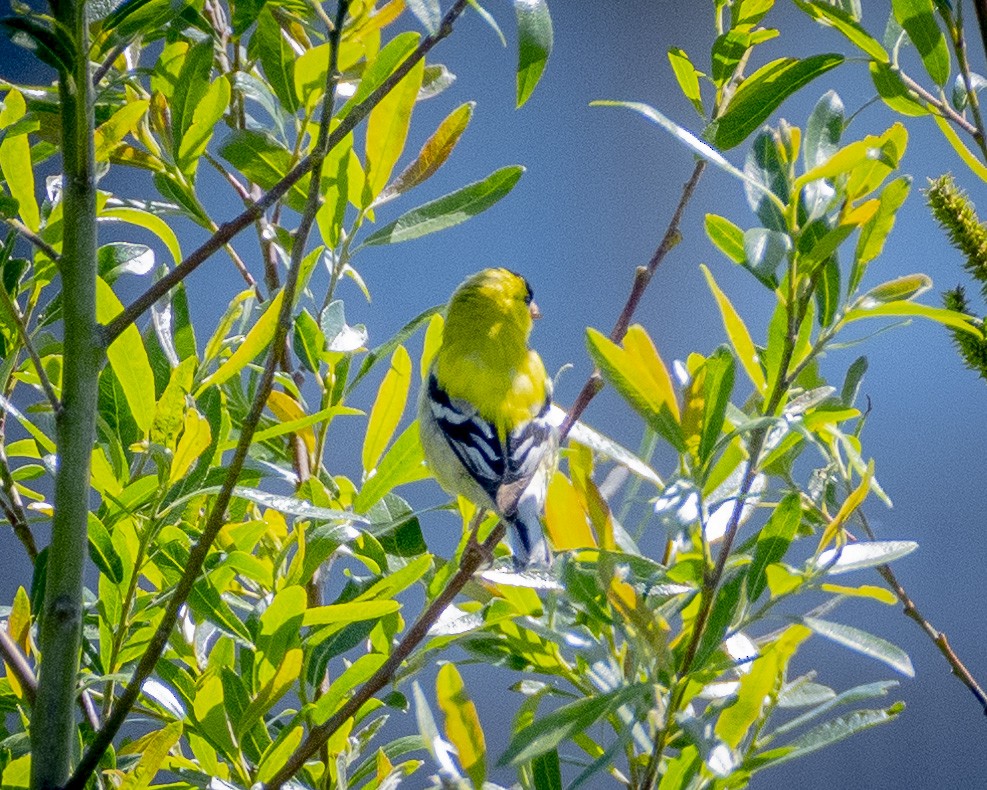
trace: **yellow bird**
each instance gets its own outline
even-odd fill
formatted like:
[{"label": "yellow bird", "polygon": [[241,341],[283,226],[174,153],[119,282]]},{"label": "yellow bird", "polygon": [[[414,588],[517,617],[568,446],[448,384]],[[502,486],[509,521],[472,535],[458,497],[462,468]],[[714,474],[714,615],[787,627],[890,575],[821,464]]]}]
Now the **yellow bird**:
[{"label": "yellow bird", "polygon": [[531,564],[548,565],[551,559],[539,519],[549,481],[557,463],[558,432],[550,420],[552,386],[539,355],[527,346],[534,319],[541,317],[526,278],[504,268],[490,268],[472,275],[457,288],[449,301],[441,346],[437,351],[419,400],[418,419],[424,453],[433,474],[446,493],[463,496],[478,506],[496,512],[511,531],[515,568],[520,570]]}]

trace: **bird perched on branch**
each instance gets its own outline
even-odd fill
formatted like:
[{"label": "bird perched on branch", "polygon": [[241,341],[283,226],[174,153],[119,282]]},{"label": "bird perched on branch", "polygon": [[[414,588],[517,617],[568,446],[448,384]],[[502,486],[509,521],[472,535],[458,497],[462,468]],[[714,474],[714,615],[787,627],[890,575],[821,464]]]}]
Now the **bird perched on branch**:
[{"label": "bird perched on branch", "polygon": [[521,570],[530,564],[547,565],[551,559],[539,519],[549,481],[557,461],[558,432],[549,419],[552,386],[539,355],[527,346],[534,319],[540,317],[530,286],[523,276],[503,268],[491,268],[472,275],[457,288],[449,301],[441,346],[436,353],[420,397],[418,415],[424,454],[435,478],[448,494],[463,496],[480,507],[494,511],[504,520],[511,534],[515,568]]}]

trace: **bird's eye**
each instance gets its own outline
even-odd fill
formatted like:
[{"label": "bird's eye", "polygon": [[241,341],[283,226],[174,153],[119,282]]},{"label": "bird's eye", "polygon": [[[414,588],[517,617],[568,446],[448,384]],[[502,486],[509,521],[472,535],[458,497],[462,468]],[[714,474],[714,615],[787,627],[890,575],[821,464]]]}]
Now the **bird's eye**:
[{"label": "bird's eye", "polygon": [[526,292],[524,299],[526,305],[530,305],[533,300],[533,290],[529,282],[524,278],[522,279],[524,283]]}]

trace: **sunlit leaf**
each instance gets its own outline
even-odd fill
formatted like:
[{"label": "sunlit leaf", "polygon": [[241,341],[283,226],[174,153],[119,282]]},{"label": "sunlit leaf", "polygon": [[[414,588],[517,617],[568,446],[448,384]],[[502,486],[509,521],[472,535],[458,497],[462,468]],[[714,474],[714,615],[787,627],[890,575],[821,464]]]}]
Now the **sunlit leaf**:
[{"label": "sunlit leaf", "polygon": [[858,306],[846,313],[843,320],[848,323],[868,318],[889,317],[923,317],[949,327],[969,333],[978,337],[982,337],[980,331],[970,318],[954,311],[943,308],[937,308],[909,301],[893,301],[865,307]]},{"label": "sunlit leaf", "polygon": [[725,330],[732,346],[741,364],[757,391],[762,393],[766,391],[767,384],[755,345],[743,321],[724,292],[719,287],[706,265],[700,265],[703,273],[718,305]]},{"label": "sunlit leaf", "polygon": [[789,494],[776,506],[767,522],[758,534],[754,557],[747,574],[747,592],[749,600],[754,603],[767,586],[766,570],[768,566],[783,560],[794,537],[801,519],[800,494]]},{"label": "sunlit leaf", "polygon": [[705,228],[707,235],[713,243],[727,258],[735,263],[743,264],[746,259],[744,248],[744,233],[740,228],[725,218],[714,214],[707,214],[705,218]]},{"label": "sunlit leaf", "polygon": [[392,356],[390,368],[384,377],[371,410],[364,439],[362,456],[363,468],[367,472],[374,468],[391,439],[404,412],[411,380],[412,366],[410,356],[403,346],[399,345]]},{"label": "sunlit leaf", "polygon": [[685,97],[694,107],[702,119],[706,118],[700,91],[699,78],[700,74],[690,61],[686,52],[678,48],[670,48],[668,52],[668,58],[680,89]]},{"label": "sunlit leaf", "polygon": [[908,116],[922,116],[930,114],[931,110],[922,101],[904,82],[898,70],[893,66],[876,61],[872,61],[869,65],[869,71],[874,86],[882,100],[895,112]]},{"label": "sunlit leaf", "polygon": [[[19,214],[25,225],[32,231],[38,231],[40,224],[40,215],[35,194],[35,181],[31,158],[30,144],[27,132],[18,134],[6,134],[0,143],[0,170],[13,199],[17,201]],[[0,128],[10,127],[26,114],[26,104],[22,94],[15,88],[11,88],[4,96],[2,109],[0,109]]]},{"label": "sunlit leaf", "polygon": [[857,19],[846,11],[831,3],[818,0],[795,0],[797,6],[823,25],[835,28],[874,61],[886,63],[890,60],[885,48],[863,28]]},{"label": "sunlit leaf", "polygon": [[813,617],[804,617],[803,622],[815,632],[847,648],[881,661],[907,677],[914,677],[914,671],[910,658],[902,649],[882,638],[850,626],[826,621]]},{"label": "sunlit leaf", "polygon": [[531,95],[541,77],[552,50],[554,36],[551,18],[546,0],[513,0],[518,25],[519,53],[517,72],[517,107],[523,106]]},{"label": "sunlit leaf", "polygon": [[822,552],[814,562],[816,568],[825,569],[828,575],[836,575],[891,562],[910,553],[919,547],[914,541],[861,541],[850,543],[840,548],[832,549]]},{"label": "sunlit leaf", "polygon": [[444,663],[439,669],[436,681],[436,696],[438,705],[445,717],[444,728],[447,737],[456,749],[460,765],[473,782],[475,787],[483,786],[486,775],[486,745],[483,732],[475,706],[470,698],[462,678],[453,663]]},{"label": "sunlit leaf", "polygon": [[938,25],[932,0],[892,0],[892,7],[895,18],[906,32],[918,51],[926,70],[940,88],[944,87],[949,78],[950,68],[950,60],[949,49],[944,35]]},{"label": "sunlit leaf", "polygon": [[181,248],[177,237],[173,230],[161,217],[140,209],[129,207],[105,208],[99,215],[100,220],[107,221],[120,221],[142,227],[157,236],[165,245],[175,264],[179,263],[182,259]]},{"label": "sunlit leaf", "polygon": [[842,63],[845,58],[837,54],[819,54],[804,59],[788,58],[778,59],[761,67],[743,81],[730,102],[727,111],[716,121],[713,142],[720,148],[729,149],[738,145],[765,122],[787,97],[796,92],[814,79]]},{"label": "sunlit leaf", "polygon": [[404,148],[410,124],[412,111],[421,85],[424,63],[422,58],[371,111],[366,125],[366,151],[367,185],[371,201],[378,196],[387,184],[394,167]]}]

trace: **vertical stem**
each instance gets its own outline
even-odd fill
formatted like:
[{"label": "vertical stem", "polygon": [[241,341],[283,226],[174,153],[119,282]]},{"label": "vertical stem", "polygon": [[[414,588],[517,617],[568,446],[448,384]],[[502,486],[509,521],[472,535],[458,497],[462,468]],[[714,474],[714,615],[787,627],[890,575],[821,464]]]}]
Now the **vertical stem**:
[{"label": "vertical stem", "polygon": [[95,315],[96,291],[96,222],[92,92],[87,54],[89,50],[85,0],[55,0],[51,5],[57,23],[72,36],[71,72],[61,71],[59,81],[62,127],[64,231],[61,267],[64,319],[64,368],[62,402],[56,421],[58,460],[54,489],[54,515],[40,637],[41,657],[38,691],[31,722],[32,788],[39,790],[61,787],[68,778],[76,739],[75,705],[82,618],[83,565],[86,554],[91,452],[94,444],[99,370],[102,358]]}]

